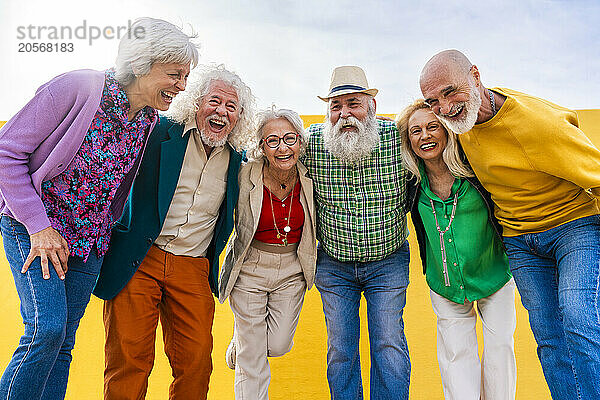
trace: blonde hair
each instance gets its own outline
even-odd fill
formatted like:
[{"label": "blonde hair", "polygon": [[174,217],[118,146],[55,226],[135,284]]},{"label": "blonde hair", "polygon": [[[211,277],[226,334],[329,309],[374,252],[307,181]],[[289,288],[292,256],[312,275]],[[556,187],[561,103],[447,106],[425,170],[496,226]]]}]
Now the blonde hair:
[{"label": "blonde hair", "polygon": [[[421,109],[430,110],[429,106],[425,103],[424,99],[418,99],[405,108],[401,113],[397,115],[395,122],[398,130],[401,136],[401,153],[404,164],[409,171],[416,177],[417,181],[421,180],[419,169],[420,158],[416,155],[411,146],[408,128],[408,122],[413,113]],[[447,143],[442,155],[443,160],[454,177],[473,177],[474,174],[470,167],[462,161],[456,134],[450,130],[440,121],[447,136]]]}]

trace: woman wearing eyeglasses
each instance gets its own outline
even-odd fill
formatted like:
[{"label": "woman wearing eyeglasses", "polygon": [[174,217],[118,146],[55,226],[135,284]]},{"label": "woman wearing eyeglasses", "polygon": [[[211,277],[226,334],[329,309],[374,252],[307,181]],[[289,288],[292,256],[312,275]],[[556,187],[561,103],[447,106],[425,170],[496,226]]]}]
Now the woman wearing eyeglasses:
[{"label": "woman wearing eyeglasses", "polygon": [[237,399],[268,399],[270,372],[267,357],[282,356],[291,349],[296,328],[306,289],[313,285],[316,261],[315,217],[312,180],[306,176],[308,170],[298,161],[304,152],[308,140],[298,113],[290,110],[274,108],[258,113],[257,140],[258,144],[251,154],[253,160],[241,167],[239,174],[240,193],[235,213],[235,233],[229,244],[219,283],[219,299],[222,304],[227,297],[235,317],[234,335],[226,354],[227,365],[235,371],[235,395]]}]

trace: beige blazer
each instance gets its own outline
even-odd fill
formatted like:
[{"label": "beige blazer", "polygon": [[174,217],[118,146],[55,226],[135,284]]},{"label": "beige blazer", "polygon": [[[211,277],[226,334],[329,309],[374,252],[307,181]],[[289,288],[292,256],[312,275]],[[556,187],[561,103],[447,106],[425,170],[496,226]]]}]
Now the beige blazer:
[{"label": "beige blazer", "polygon": [[[222,304],[230,293],[235,284],[249,248],[257,229],[260,216],[263,198],[263,170],[264,158],[257,161],[250,162],[241,166],[238,177],[239,183],[239,196],[237,206],[234,213],[235,229],[233,236],[229,241],[226,254],[219,281],[219,300]],[[307,285],[307,289],[311,288],[314,281],[316,262],[316,217],[313,198],[313,181],[307,176],[307,168],[299,161],[297,164],[301,186],[300,200],[304,210],[305,219],[301,238],[298,246],[297,253]]]}]

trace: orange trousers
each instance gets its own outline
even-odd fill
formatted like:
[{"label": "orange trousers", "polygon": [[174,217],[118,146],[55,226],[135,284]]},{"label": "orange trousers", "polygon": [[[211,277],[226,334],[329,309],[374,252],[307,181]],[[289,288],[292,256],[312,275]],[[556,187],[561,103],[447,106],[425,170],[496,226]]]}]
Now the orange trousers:
[{"label": "orange trousers", "polygon": [[209,264],[208,259],[174,255],[152,246],[139,268],[123,290],[114,299],[104,302],[105,347],[104,400],[136,400],[145,398],[149,375],[153,366],[157,324],[159,317],[163,328],[164,348],[172,369],[174,379],[170,387],[169,400],[206,399],[212,367],[211,353],[212,349],[212,328],[215,306],[208,280]]}]

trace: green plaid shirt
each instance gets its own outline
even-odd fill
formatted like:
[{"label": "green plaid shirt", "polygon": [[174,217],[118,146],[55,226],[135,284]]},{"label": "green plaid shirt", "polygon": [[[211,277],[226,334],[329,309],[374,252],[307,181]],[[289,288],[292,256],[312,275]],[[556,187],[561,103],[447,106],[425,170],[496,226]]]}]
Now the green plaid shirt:
[{"label": "green plaid shirt", "polygon": [[308,129],[310,137],[304,162],[314,183],[317,212],[317,238],[325,252],[332,257],[342,262],[355,261],[364,262],[380,260],[395,252],[406,239],[407,235],[405,201],[405,173],[401,159],[400,136],[392,121],[377,120],[379,127],[380,143],[377,149],[355,166],[345,164],[333,156],[324,148],[322,136],[324,124],[313,124]]}]

